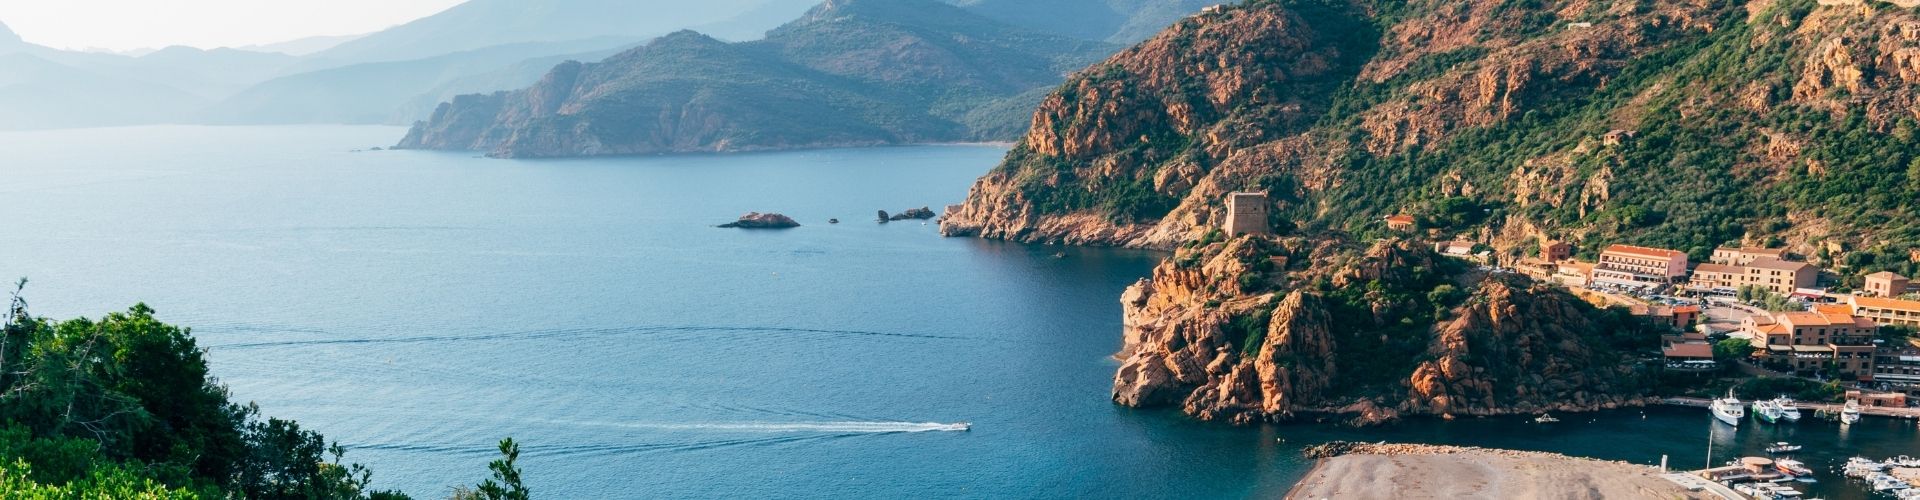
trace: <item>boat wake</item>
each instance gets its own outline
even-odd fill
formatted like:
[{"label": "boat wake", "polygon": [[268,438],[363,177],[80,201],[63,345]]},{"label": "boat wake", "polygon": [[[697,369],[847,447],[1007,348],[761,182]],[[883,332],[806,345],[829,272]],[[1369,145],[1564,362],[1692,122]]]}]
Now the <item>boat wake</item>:
[{"label": "boat wake", "polygon": [[877,421],[873,422],[732,422],[710,423],[603,423],[581,422],[551,422],[556,424],[670,431],[749,433],[826,434],[873,434],[970,431],[970,425],[965,423],[909,422]]}]

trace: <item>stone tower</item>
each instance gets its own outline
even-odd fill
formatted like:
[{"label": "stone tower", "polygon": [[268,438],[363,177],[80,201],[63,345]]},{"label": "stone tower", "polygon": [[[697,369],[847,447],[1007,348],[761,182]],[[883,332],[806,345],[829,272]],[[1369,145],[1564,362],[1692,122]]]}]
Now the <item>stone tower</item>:
[{"label": "stone tower", "polygon": [[1229,236],[1237,236],[1245,234],[1254,234],[1265,235],[1272,234],[1268,221],[1269,203],[1267,193],[1243,192],[1235,192],[1228,195],[1226,223],[1224,229]]}]

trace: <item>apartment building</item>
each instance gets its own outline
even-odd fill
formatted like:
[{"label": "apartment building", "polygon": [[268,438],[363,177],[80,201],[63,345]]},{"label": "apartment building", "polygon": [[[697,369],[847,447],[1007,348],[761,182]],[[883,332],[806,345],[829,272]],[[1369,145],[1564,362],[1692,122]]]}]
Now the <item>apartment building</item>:
[{"label": "apartment building", "polygon": [[1855,295],[1848,298],[1847,304],[1851,307],[1851,314],[1864,317],[1881,325],[1892,325],[1920,327],[1920,301],[1916,301]]},{"label": "apartment building", "polygon": [[1592,272],[1592,281],[1597,284],[1632,287],[1649,287],[1668,284],[1686,276],[1688,271],[1688,258],[1685,253],[1672,250],[1623,245],[1611,245],[1603,251]]},{"label": "apartment building", "polygon": [[1770,249],[1749,247],[1735,248],[1720,247],[1715,249],[1709,260],[1710,263],[1726,265],[1745,266],[1757,260],[1765,259],[1786,260],[1785,249]]},{"label": "apartment building", "polygon": [[1837,369],[1842,377],[1872,382],[1874,376],[1875,348],[1873,341],[1878,325],[1869,319],[1830,309],[1784,312],[1749,317],[1742,323],[1757,349],[1768,361],[1785,365],[1795,372],[1821,372],[1830,368]]},{"label": "apartment building", "polygon": [[1906,277],[1890,272],[1880,272],[1865,276],[1863,290],[1865,294],[1881,297],[1897,297],[1906,293],[1911,289],[1910,280]]}]

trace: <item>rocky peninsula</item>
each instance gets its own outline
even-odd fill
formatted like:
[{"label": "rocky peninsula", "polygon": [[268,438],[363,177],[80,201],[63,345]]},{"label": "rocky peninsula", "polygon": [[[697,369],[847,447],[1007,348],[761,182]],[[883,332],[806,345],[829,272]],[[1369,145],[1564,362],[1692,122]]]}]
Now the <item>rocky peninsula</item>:
[{"label": "rocky peninsula", "polygon": [[1491,498],[1641,498],[1696,499],[1714,498],[1659,478],[1657,469],[1644,465],[1580,458],[1548,453],[1466,447],[1428,445],[1331,443],[1310,448],[1309,453],[1325,453],[1333,456],[1309,456],[1320,459],[1311,472],[1288,493],[1287,499],[1308,500],[1339,498],[1395,498],[1420,499]]}]

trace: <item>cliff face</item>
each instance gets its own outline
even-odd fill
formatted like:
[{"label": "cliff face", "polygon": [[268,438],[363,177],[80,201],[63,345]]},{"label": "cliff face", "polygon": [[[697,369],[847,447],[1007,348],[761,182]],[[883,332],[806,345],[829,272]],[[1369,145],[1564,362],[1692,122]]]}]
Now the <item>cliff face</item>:
[{"label": "cliff face", "polygon": [[691,32],[677,33],[597,63],[570,62],[556,67],[534,87],[486,96],[463,96],[440,106],[429,120],[416,125],[400,144],[401,148],[479,150],[506,157],[566,156],[748,150],[987,139],[1014,127],[995,114],[968,113],[1052,84],[1066,72],[1112,50],[1104,44],[1025,32],[931,0],[832,0],[755,42],[727,43]]},{"label": "cliff face", "polygon": [[1243,423],[1284,420],[1312,413],[1372,423],[1405,415],[1458,415],[1596,409],[1637,402],[1647,387],[1636,365],[1617,351],[1610,333],[1635,328],[1560,291],[1512,277],[1475,275],[1411,242],[1382,243],[1364,250],[1326,239],[1250,237],[1185,246],[1122,297],[1127,332],[1112,397],[1120,404],[1140,407],[1173,405],[1198,418]]},{"label": "cliff face", "polygon": [[1913,10],[1874,1],[1755,0],[1744,2],[1550,0],[1541,2],[1258,0],[1219,13],[1199,15],[1072,77],[1036,110],[1030,132],[998,168],[981,178],[943,226],[944,233],[1026,241],[1169,248],[1221,222],[1225,192],[1267,190],[1277,214],[1301,227],[1384,235],[1382,216],[1416,214],[1425,227],[1491,244],[1504,255],[1519,255],[1543,236],[1572,241],[1586,249],[1620,241],[1692,250],[1730,242],[1758,243],[1773,238],[1810,257],[1828,241],[1896,257],[1920,238],[1920,208],[1906,201],[1920,196],[1920,168],[1909,142],[1920,129],[1920,19]]}]

